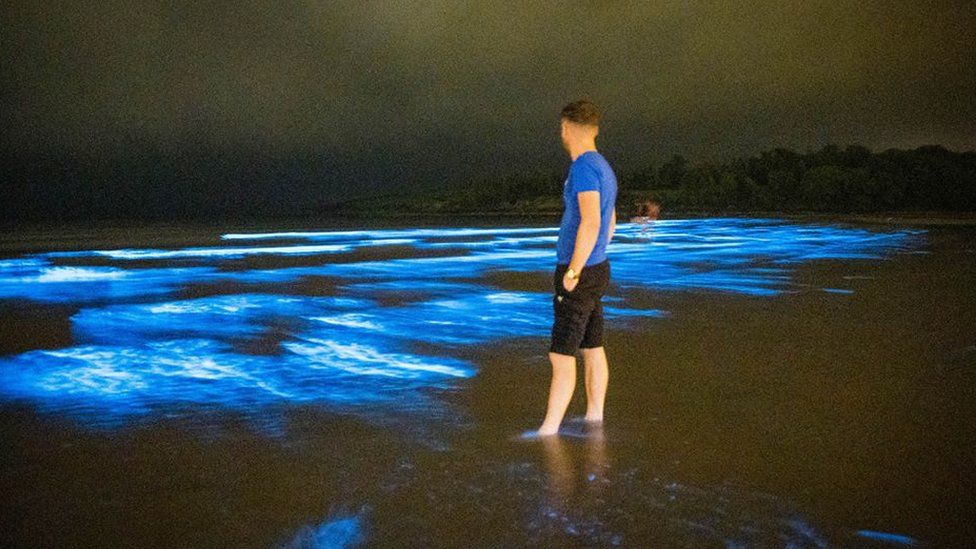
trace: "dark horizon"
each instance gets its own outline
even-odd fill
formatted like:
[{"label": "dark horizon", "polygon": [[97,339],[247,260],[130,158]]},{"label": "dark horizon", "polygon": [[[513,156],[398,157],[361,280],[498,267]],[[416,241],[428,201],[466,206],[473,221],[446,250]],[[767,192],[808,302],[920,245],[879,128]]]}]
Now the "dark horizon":
[{"label": "dark horizon", "polygon": [[622,174],[681,155],[693,163],[721,162],[778,148],[812,152],[828,144],[859,144],[876,152],[938,144],[957,152],[976,151],[976,35],[976,9],[968,2],[951,2],[938,6],[884,2],[833,3],[823,6],[761,2],[714,7],[665,4],[653,7],[588,5],[558,12],[540,3],[521,5],[516,12],[501,12],[482,5],[364,6],[353,2],[324,7],[258,1],[231,11],[190,3],[174,7],[147,2],[72,3],[51,7],[16,1],[4,7],[5,33],[0,154],[9,201],[53,201],[70,210],[77,200],[149,195],[168,196],[178,206],[180,195],[204,192],[217,206],[247,209],[248,199],[318,204],[420,188],[463,186],[488,178],[563,169],[569,163],[558,139],[558,111],[567,102],[584,96],[595,100],[605,112],[597,144]]}]

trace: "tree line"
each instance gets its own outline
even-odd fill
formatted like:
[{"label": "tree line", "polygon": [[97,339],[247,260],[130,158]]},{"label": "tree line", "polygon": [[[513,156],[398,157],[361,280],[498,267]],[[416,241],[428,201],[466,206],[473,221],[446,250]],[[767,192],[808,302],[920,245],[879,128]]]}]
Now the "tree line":
[{"label": "tree line", "polygon": [[[816,151],[801,153],[784,148],[775,148],[752,156],[719,163],[704,162],[693,165],[680,154],[660,163],[649,162],[637,169],[618,173],[618,208],[629,213],[638,201],[655,200],[667,211],[732,211],[831,212],[846,213],[880,211],[976,211],[976,152],[953,152],[939,145],[929,145],[910,150],[890,149],[876,153],[856,143],[843,148],[830,144]],[[393,196],[349,205],[351,209],[383,209],[387,206],[404,211],[444,212],[507,211],[517,212],[558,211],[562,208],[561,195],[565,172],[523,172],[443,191],[439,195],[419,197]]]},{"label": "tree line", "polygon": [[[152,220],[305,218],[340,214],[377,215],[505,212],[516,214],[558,215],[563,210],[562,193],[566,170],[523,171],[450,185],[431,180],[425,189],[409,184],[415,192],[403,192],[403,185],[380,196],[335,201],[321,182],[331,180],[342,162],[314,154],[277,156],[259,151],[218,152],[203,150],[173,154],[153,149],[137,149],[114,161],[91,161],[54,154],[17,158],[4,155],[0,199],[0,225],[21,221],[57,222],[105,219]],[[676,153],[663,162],[647,162],[636,169],[618,171],[618,214],[635,215],[637,202],[656,200],[665,212],[787,212],[976,211],[976,152],[954,152],[935,144],[910,150],[890,149],[877,153],[857,144],[843,147],[828,145],[816,151],[800,153],[780,147],[753,156],[716,163],[692,163]]]},{"label": "tree line", "polygon": [[842,149],[835,145],[827,145],[817,151],[805,153],[779,148],[716,165],[705,163],[692,167],[678,154],[659,166],[650,165],[645,169],[624,175],[620,188],[629,191],[642,191],[671,209],[761,210],[835,212],[901,211],[976,211],[976,152],[956,153],[938,145],[923,146],[912,150],[889,149],[875,154],[862,145],[849,145]]}]

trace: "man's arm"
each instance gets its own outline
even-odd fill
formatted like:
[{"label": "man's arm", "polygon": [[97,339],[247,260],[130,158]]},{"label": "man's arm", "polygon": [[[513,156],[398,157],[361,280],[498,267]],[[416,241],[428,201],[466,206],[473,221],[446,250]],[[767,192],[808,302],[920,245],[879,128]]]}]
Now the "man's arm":
[{"label": "man's arm", "polygon": [[574,251],[569,266],[575,273],[580,273],[591,253],[598,239],[601,221],[600,214],[600,191],[582,191],[577,194],[581,219],[576,237]]},{"label": "man's arm", "polygon": [[607,240],[608,242],[612,240],[615,229],[616,223],[616,211],[615,207],[612,211],[611,221],[608,238]]}]

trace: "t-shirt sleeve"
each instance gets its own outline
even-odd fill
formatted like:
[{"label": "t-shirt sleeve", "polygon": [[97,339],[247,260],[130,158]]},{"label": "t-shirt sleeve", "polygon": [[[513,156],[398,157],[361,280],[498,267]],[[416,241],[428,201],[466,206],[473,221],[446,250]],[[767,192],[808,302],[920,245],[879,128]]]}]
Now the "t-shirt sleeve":
[{"label": "t-shirt sleeve", "polygon": [[583,163],[579,163],[571,168],[570,178],[572,183],[572,188],[574,193],[586,191],[601,191],[599,175],[595,169],[588,164]]}]

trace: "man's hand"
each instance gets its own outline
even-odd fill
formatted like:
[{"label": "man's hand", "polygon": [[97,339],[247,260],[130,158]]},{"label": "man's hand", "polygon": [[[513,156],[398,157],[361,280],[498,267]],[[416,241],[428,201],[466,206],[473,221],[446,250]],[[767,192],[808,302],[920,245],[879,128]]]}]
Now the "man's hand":
[{"label": "man's hand", "polygon": [[571,293],[578,283],[580,278],[569,278],[568,273],[564,273],[564,275],[562,279],[562,283],[565,290]]}]

